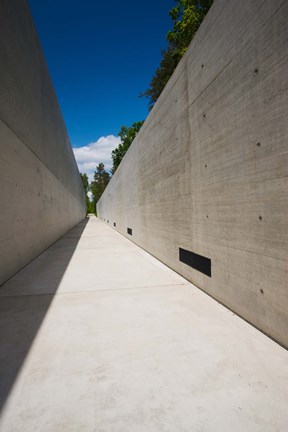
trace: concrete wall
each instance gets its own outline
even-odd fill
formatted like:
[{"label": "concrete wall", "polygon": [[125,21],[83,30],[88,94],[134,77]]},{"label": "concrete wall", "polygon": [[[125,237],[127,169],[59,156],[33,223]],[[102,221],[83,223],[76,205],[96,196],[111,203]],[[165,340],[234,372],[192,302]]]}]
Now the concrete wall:
[{"label": "concrete wall", "polygon": [[68,230],[85,217],[85,198],[77,167],[53,87],[26,1],[22,0],[0,0],[0,178],[0,284],[6,280]]},{"label": "concrete wall", "polygon": [[[98,215],[112,225],[116,222],[116,229],[235,312],[281,343],[288,346],[288,140],[288,89],[287,82],[288,60],[288,2],[281,0],[216,0],[183,59],[178,66],[98,204]],[[179,261],[179,248],[183,248],[211,259],[212,273],[211,278]],[[132,228],[132,236],[127,234],[127,227]]]}]

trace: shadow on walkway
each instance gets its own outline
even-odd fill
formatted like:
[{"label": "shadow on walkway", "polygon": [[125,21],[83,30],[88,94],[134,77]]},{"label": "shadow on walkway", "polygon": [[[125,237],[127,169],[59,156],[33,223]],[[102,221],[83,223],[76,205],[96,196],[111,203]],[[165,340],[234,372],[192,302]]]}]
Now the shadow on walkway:
[{"label": "shadow on walkway", "polygon": [[0,412],[3,407],[25,360],[52,301],[84,230],[89,218],[86,218],[51,246],[21,271],[0,287]]}]

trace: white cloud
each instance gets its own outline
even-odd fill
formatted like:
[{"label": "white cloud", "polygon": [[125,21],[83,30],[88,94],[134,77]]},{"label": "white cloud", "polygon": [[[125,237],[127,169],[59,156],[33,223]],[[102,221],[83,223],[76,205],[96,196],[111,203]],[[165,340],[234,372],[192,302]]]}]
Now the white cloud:
[{"label": "white cloud", "polygon": [[86,146],[75,148],[73,148],[74,153],[78,167],[80,172],[85,173],[88,175],[90,182],[93,178],[93,175],[97,165],[101,162],[103,162],[106,170],[110,171],[112,167],[112,163],[111,154],[112,150],[116,148],[120,142],[120,138],[113,135],[108,135],[100,138],[95,142],[90,143]]}]

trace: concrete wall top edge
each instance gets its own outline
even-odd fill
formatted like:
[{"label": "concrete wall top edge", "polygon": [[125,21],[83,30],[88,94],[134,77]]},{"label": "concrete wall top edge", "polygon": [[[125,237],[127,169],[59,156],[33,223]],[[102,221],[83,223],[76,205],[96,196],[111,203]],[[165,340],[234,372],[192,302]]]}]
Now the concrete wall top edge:
[{"label": "concrete wall top edge", "polygon": [[0,52],[1,56],[0,69],[1,80],[0,85],[0,118],[37,156],[65,186],[70,192],[79,198],[83,193],[83,188],[79,173],[61,111],[37,34],[35,27],[32,20],[27,2],[23,0],[13,0],[9,1],[2,1],[0,5],[0,25],[1,29]]}]

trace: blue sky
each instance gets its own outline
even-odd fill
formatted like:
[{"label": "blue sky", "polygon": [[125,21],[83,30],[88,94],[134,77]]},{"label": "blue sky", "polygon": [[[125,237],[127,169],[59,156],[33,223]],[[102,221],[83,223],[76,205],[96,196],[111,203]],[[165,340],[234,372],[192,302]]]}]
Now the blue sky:
[{"label": "blue sky", "polygon": [[[168,10],[175,4],[174,0],[147,0],[143,2],[132,0],[111,0],[107,1],[91,0],[29,0],[30,7],[66,124],[72,146],[77,148],[76,159],[85,159],[85,150],[87,157],[93,155],[89,170],[103,154],[104,163],[108,164],[107,155],[118,142],[116,137],[121,125],[129,125],[135,121],[144,120],[148,113],[147,107],[148,103],[147,99],[138,97],[139,93],[146,90],[155,69],[159,64],[161,56],[161,49],[166,47],[165,35],[172,25]],[[86,166],[78,161],[83,171]],[[98,148],[99,157],[95,154]]]}]

